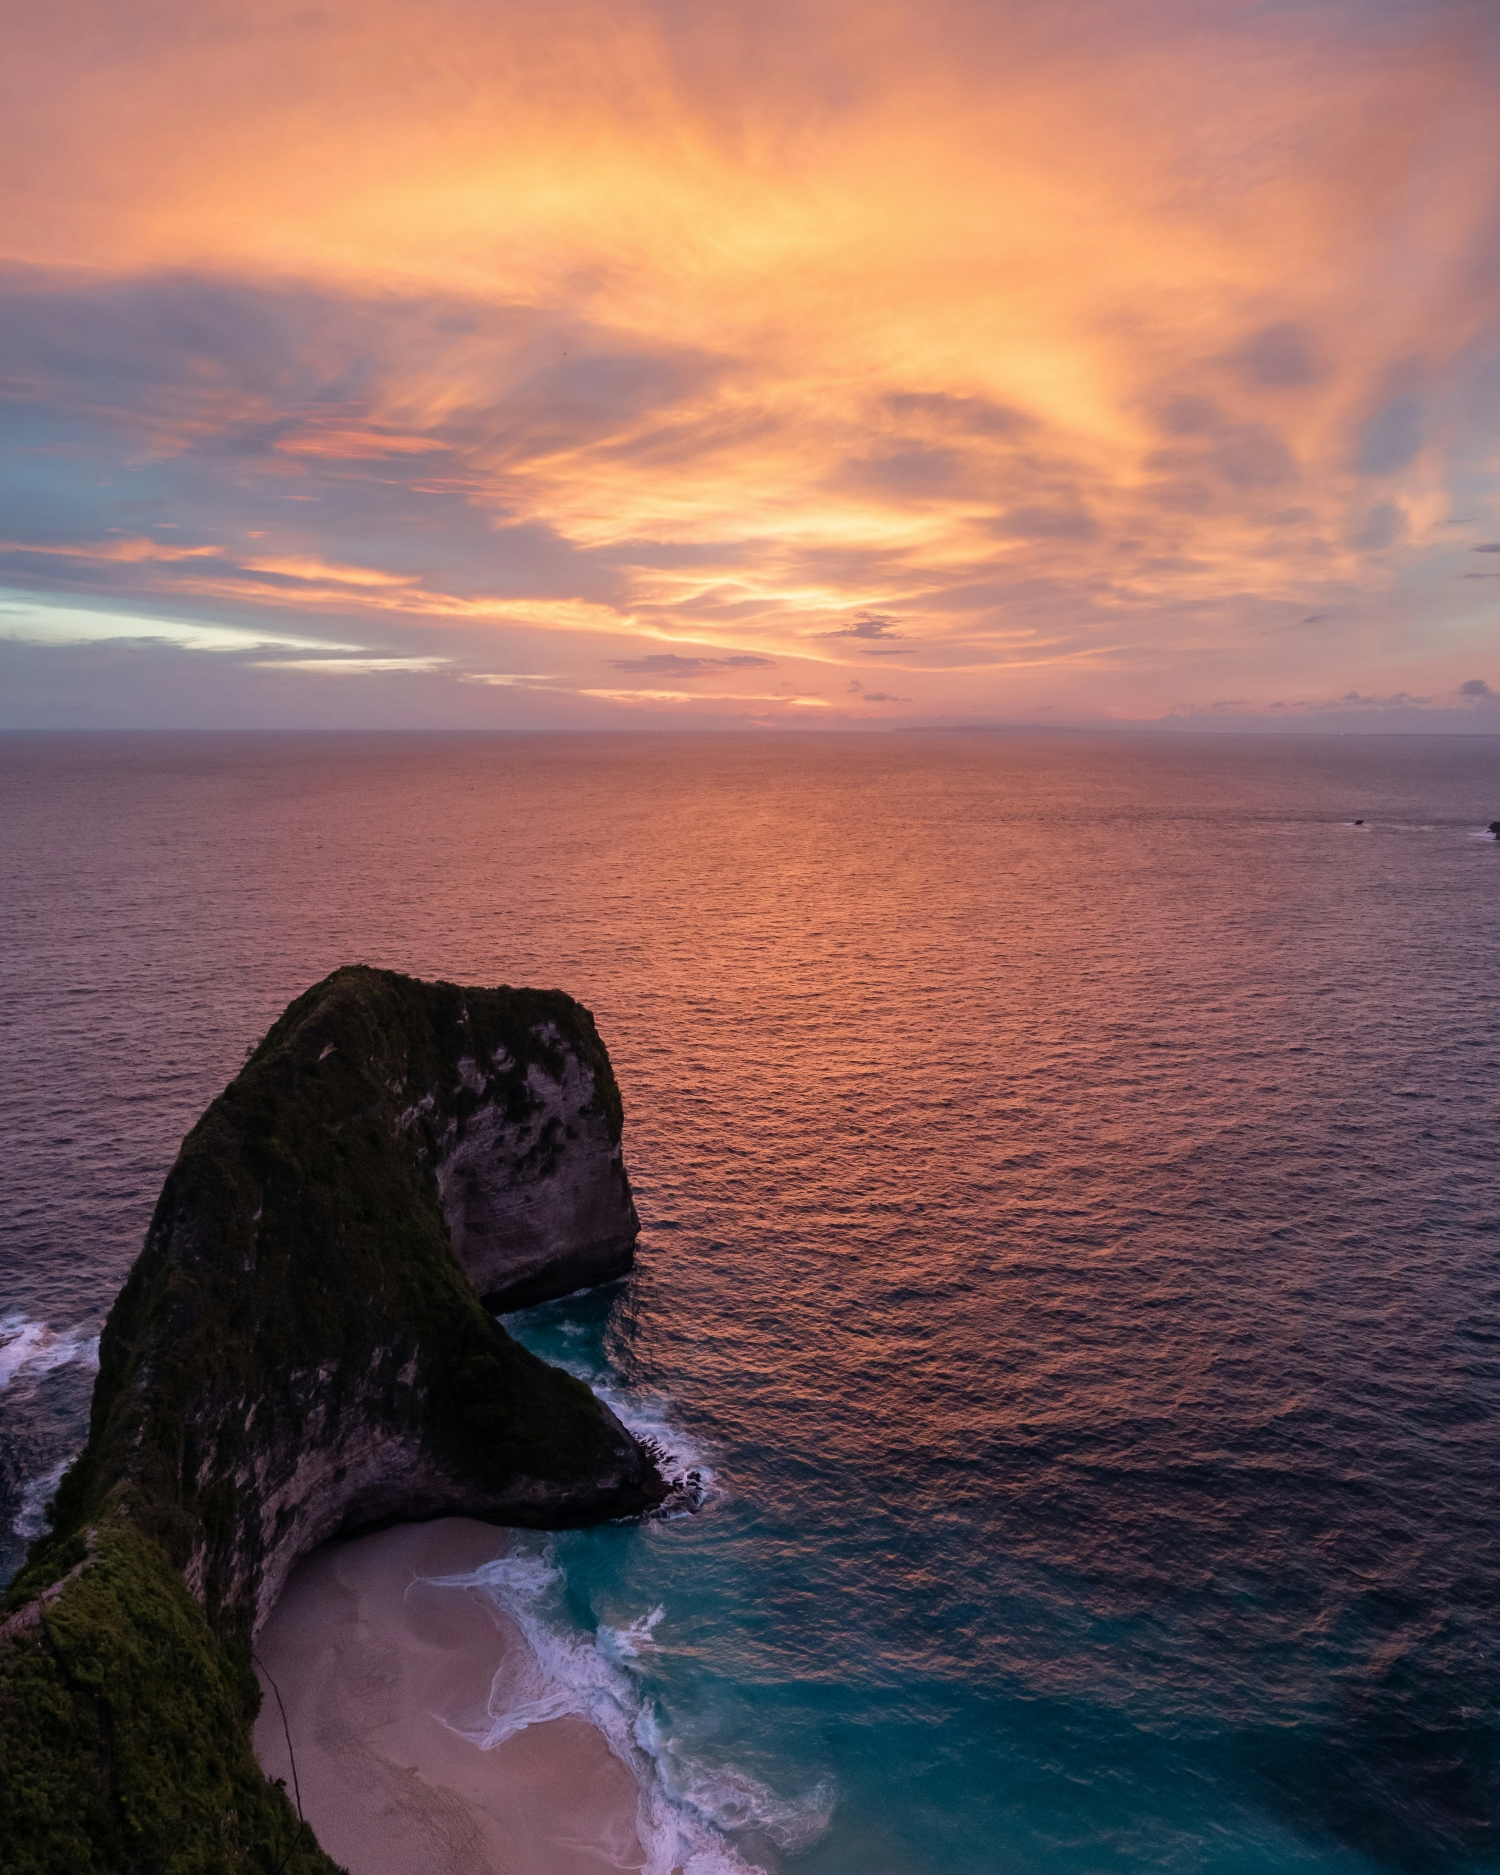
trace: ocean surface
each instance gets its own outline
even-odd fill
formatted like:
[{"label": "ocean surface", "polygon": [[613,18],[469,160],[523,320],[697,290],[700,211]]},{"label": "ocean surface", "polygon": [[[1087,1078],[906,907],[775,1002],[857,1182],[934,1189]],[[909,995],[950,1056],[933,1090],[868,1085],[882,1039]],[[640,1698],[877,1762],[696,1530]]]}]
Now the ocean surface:
[{"label": "ocean surface", "polygon": [[1097,1875],[1148,1870],[1263,1875],[1500,1869],[1500,845],[1500,739],[1148,738],[970,735],[779,737],[66,736],[1,738],[0,1545],[11,1570],[85,1424],[97,1327],[134,1256],[178,1140],[292,995],[348,960],[469,982],[562,986],[593,1008],[618,1070],[643,1236],[629,1281],[507,1320],[531,1346],[587,1375],[704,1479],[703,1508],[669,1521],[522,1539],[488,1586],[530,1636],[536,1673],[492,1714],[494,1734],[561,1709],[591,1711],[639,1774],[652,1859],[823,1875]]}]

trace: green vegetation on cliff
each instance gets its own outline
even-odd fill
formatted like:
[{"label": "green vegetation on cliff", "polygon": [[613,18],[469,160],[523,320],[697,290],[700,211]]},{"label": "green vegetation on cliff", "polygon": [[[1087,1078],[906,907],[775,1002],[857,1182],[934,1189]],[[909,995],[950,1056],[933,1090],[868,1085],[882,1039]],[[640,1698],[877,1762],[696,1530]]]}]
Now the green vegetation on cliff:
[{"label": "green vegetation on cliff", "polygon": [[566,1055],[585,1066],[616,1142],[622,1125],[618,1090],[589,1013],[558,992],[465,989],[350,967],[295,1001],[188,1136],[164,1187],[144,1248],[105,1325],[88,1445],[59,1488],[52,1526],[9,1591],[0,1657],[0,1866],[9,1871],[331,1869],[249,1753],[249,1725],[259,1700],[248,1645],[297,1554],[337,1531],[457,1510],[511,1524],[558,1525],[642,1511],[664,1494],[646,1454],[582,1384],[522,1350],[484,1309],[450,1247],[435,1167],[481,1103],[524,1118],[535,1072],[560,1080]]},{"label": "green vegetation on cliff", "polygon": [[150,1871],[156,1875],[333,1875],[335,1866],[300,1822],[280,1787],[266,1783],[251,1751],[249,1731],[261,1698],[246,1644],[218,1636],[158,1545],[118,1525],[94,1536],[89,1563],[39,1615],[0,1643],[0,1867],[9,1875],[93,1875],[93,1871]]}]

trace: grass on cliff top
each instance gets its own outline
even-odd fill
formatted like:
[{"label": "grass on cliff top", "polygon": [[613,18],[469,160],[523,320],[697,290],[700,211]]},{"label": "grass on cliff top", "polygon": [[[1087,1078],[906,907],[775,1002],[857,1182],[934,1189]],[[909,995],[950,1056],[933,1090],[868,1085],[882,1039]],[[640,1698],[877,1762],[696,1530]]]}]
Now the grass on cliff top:
[{"label": "grass on cliff top", "polygon": [[93,1535],[92,1556],[60,1597],[43,1609],[42,1628],[30,1627],[0,1648],[0,1869],[14,1875],[304,1875],[334,1875],[337,1867],[302,1826],[279,1785],[267,1783],[253,1755],[248,1734],[260,1700],[247,1649],[222,1642],[158,1545],[117,1524]]}]

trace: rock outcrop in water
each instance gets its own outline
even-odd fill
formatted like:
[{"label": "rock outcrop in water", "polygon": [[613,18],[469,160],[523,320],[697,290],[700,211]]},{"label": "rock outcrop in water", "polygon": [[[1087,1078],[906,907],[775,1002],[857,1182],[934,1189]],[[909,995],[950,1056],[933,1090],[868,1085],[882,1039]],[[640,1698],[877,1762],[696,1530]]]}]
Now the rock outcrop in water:
[{"label": "rock outcrop in water", "polygon": [[297,1557],[333,1535],[384,1523],[458,1513],[513,1525],[558,1526],[645,1512],[667,1494],[649,1454],[582,1383],[536,1359],[508,1337],[486,1308],[541,1300],[628,1269],[637,1225],[621,1154],[621,1106],[608,1059],[588,1012],[558,992],[459,989],[361,968],[339,971],[293,1004],[182,1145],[138,1260],[104,1327],[88,1445],[58,1491],[53,1528],[11,1590],[0,1650],[0,1860],[8,1870],[330,1868],[254,1765],[247,1734],[257,1699],[249,1646]]}]

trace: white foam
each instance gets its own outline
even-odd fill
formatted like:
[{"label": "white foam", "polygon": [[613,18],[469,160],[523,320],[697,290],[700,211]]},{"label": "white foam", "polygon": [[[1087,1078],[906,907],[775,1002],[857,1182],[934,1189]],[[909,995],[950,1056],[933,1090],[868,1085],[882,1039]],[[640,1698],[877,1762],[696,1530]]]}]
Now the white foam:
[{"label": "white foam", "polygon": [[621,1665],[655,1651],[654,1629],[665,1617],[665,1609],[659,1605],[648,1614],[623,1628],[617,1629],[601,1624],[597,1632],[595,1644],[611,1659]]},{"label": "white foam", "polygon": [[15,1534],[28,1544],[41,1535],[47,1525],[46,1506],[55,1493],[71,1459],[65,1459],[58,1462],[47,1474],[28,1483],[22,1488],[20,1508],[11,1525]]},{"label": "white foam", "polygon": [[672,1402],[664,1396],[627,1391],[610,1374],[584,1364],[554,1359],[553,1363],[585,1382],[636,1438],[648,1446],[673,1492],[655,1515],[667,1520],[692,1514],[724,1497],[706,1450],[671,1419]]},{"label": "white foam", "polygon": [[690,1515],[725,1496],[704,1448],[671,1421],[671,1402],[664,1398],[629,1393],[597,1377],[582,1375],[632,1434],[654,1451],[659,1469],[673,1491],[655,1515],[664,1519]]},{"label": "white foam", "polygon": [[494,1676],[484,1727],[449,1726],[481,1749],[492,1749],[525,1727],[572,1714],[586,1719],[602,1733],[614,1755],[633,1773],[638,1791],[637,1828],[646,1859],[643,1875],[747,1875],[753,1867],[738,1854],[725,1832],[752,1831],[789,1850],[803,1846],[823,1831],[832,1807],[832,1788],[822,1784],[801,1802],[787,1802],[760,1782],[733,1768],[713,1769],[678,1752],[639,1682],[639,1663],[655,1649],[654,1631],[666,1617],[660,1606],[620,1629],[602,1625],[593,1638],[570,1635],[547,1619],[544,1606],[561,1581],[549,1549],[541,1553],[513,1552],[468,1574],[425,1579],[429,1586],[478,1593],[514,1623],[526,1642],[527,1660],[519,1671],[510,1663]]},{"label": "white foam", "polygon": [[[664,1396],[625,1390],[613,1368],[584,1360],[560,1358],[550,1351],[540,1356],[586,1383],[636,1438],[649,1446],[672,1493],[653,1515],[660,1521],[691,1515],[724,1497],[706,1449],[671,1420],[672,1402]],[[525,1333],[526,1311],[500,1316],[501,1322],[527,1346],[532,1346]],[[565,1321],[553,1325],[567,1338],[578,1338],[588,1331],[583,1323]]]},{"label": "white foam", "polygon": [[13,1313],[0,1319],[0,1392],[23,1374],[31,1381],[70,1363],[77,1362],[96,1372],[98,1366],[99,1335],[83,1323],[59,1333],[43,1323]]}]

